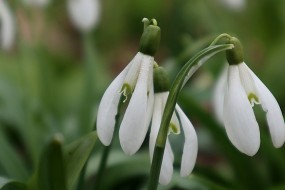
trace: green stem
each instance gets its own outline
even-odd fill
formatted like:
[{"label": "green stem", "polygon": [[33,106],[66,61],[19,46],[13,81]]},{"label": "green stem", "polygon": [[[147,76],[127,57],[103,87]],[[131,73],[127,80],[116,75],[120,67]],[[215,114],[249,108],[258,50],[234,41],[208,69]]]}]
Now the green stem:
[{"label": "green stem", "polygon": [[107,164],[108,159],[112,145],[112,143],[108,146],[104,147],[103,153],[101,157],[99,168],[96,176],[96,184],[94,189],[96,190],[100,190],[102,187],[102,180],[104,176],[105,171]]},{"label": "green stem", "polygon": [[92,109],[95,103],[94,80],[94,75],[93,70],[94,72],[94,66],[93,64],[94,62],[92,54],[93,50],[92,42],[91,37],[89,33],[85,33],[87,34],[83,34],[82,38],[84,50],[84,63],[83,61],[84,73],[85,80],[84,87],[84,92],[82,98],[82,104],[80,118],[80,125],[81,123],[80,132],[81,134],[85,134],[91,130],[92,122]]},{"label": "green stem", "polygon": [[76,190],[77,188],[77,190],[81,190],[84,189],[84,183],[85,185],[84,181],[87,168],[87,166],[89,158],[88,159],[85,164],[80,174],[80,176],[78,182]]},{"label": "green stem", "polygon": [[216,37],[212,43],[211,42],[210,46],[216,45],[219,40],[224,39],[222,38],[229,40],[227,39],[231,39],[231,37],[229,34],[225,33],[222,33],[224,34],[221,34],[217,37]]},{"label": "green stem", "polygon": [[156,141],[156,144],[154,150],[154,154],[151,167],[149,184],[148,185],[148,190],[153,190],[157,189],[158,181],[162,162],[163,156],[164,151],[167,138],[169,124],[174,111],[178,96],[183,87],[186,82],[196,70],[200,66],[209,58],[213,55],[221,51],[225,51],[225,50],[233,48],[233,44],[228,44],[224,45],[210,46],[203,50],[198,53],[191,59],[185,64],[178,74],[171,87],[169,93],[163,115],[162,120]]}]

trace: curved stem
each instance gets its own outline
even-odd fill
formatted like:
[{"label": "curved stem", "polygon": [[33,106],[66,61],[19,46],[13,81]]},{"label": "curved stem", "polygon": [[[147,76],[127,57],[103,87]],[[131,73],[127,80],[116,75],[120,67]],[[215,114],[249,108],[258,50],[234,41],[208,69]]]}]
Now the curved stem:
[{"label": "curved stem", "polygon": [[228,34],[226,33],[222,33],[224,34],[221,34],[213,40],[213,42],[209,45],[211,46],[216,45],[219,40],[223,39],[223,38],[228,40],[229,39],[232,37]]},{"label": "curved stem", "polygon": [[171,87],[169,93],[163,115],[154,150],[154,155],[152,161],[151,169],[150,174],[150,180],[148,186],[148,190],[153,190],[157,189],[158,181],[160,173],[163,156],[168,132],[168,128],[172,115],[174,111],[178,96],[183,87],[186,82],[203,63],[212,56],[219,52],[234,48],[232,44],[225,44],[227,45],[222,45],[210,46],[206,48],[198,53],[191,59],[185,64],[178,74]]}]

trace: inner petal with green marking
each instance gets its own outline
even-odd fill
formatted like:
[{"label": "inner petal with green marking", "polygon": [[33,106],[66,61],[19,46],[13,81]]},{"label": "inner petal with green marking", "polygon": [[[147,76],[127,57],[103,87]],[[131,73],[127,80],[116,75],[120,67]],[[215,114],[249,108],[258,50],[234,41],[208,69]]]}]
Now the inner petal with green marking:
[{"label": "inner petal with green marking", "polygon": [[171,133],[176,135],[180,134],[180,127],[174,123],[172,122],[170,122],[169,129],[168,135],[169,134]]},{"label": "inner petal with green marking", "polygon": [[255,95],[257,94],[251,93],[248,94],[248,99],[253,107],[254,105],[255,104],[260,104],[259,98]]},{"label": "inner petal with green marking", "polygon": [[122,95],[126,97],[125,98],[123,102],[124,102],[128,99],[128,95],[130,95],[133,91],[133,90],[129,84],[128,83],[124,83],[120,92],[122,94],[124,94]]}]

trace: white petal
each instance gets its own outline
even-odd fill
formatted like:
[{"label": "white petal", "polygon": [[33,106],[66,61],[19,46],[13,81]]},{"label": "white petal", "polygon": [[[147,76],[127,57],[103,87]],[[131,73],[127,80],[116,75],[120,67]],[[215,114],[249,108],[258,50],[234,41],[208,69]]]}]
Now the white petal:
[{"label": "white petal", "polygon": [[277,148],[281,147],[284,143],[285,139],[285,129],[284,118],[283,118],[281,110],[275,98],[272,94],[268,89],[256,75],[248,68],[255,82],[257,89],[259,93],[259,96],[261,103],[263,109],[266,113],[267,120],[272,140],[273,144]]},{"label": "white petal", "polygon": [[121,94],[120,91],[122,87],[123,82],[128,70],[129,70],[130,65],[128,65],[113,81],[110,85],[105,92],[99,105],[97,119],[96,126],[97,124],[97,130],[98,136],[100,140],[104,145],[108,146],[111,142],[114,130],[115,124],[115,117],[117,113],[118,106]]},{"label": "white petal", "polygon": [[[131,60],[130,64],[131,66],[128,72],[124,81],[124,83],[129,84],[133,91],[137,82],[141,66],[143,59],[144,61],[145,55],[139,52],[135,55],[135,57]],[[148,56],[150,59],[152,58]]]},{"label": "white petal", "polygon": [[176,109],[178,113],[181,123],[182,127],[184,132],[185,140],[182,157],[181,166],[180,175],[184,177],[189,175],[192,171],[194,167],[196,161],[198,150],[198,142],[196,133],[192,124],[190,121],[178,105],[176,105]]},{"label": "white petal", "polygon": [[154,98],[154,106],[152,119],[151,126],[149,146],[150,155],[151,161],[152,159],[153,153],[157,136],[158,134],[161,123],[162,117],[164,110],[166,101],[168,94],[168,92],[164,92],[162,93],[155,93]]},{"label": "white petal", "polygon": [[227,134],[232,143],[242,152],[252,157],[258,151],[260,144],[260,135],[258,125],[255,118],[254,113],[250,104],[247,98],[247,96],[240,81],[238,66],[232,65],[234,66],[229,66],[228,80],[227,89],[225,94],[224,109],[224,122]]},{"label": "white petal", "polygon": [[154,106],[152,120],[151,124],[151,128],[149,141],[149,145],[150,157],[152,161],[154,149],[156,141],[156,140],[160,126],[163,112],[164,107],[163,106],[163,97],[162,93],[156,93],[154,96]]},{"label": "white petal", "polygon": [[168,139],[167,138],[166,145],[163,157],[161,168],[159,179],[159,183],[163,185],[167,185],[170,181],[172,177],[173,171],[173,166],[174,156]]},{"label": "white petal", "polygon": [[228,69],[228,64],[226,64],[226,65],[217,81],[217,82],[214,87],[213,98],[213,103],[215,114],[219,122],[223,123],[223,116],[224,102],[224,98],[226,86],[227,75]]},{"label": "white petal", "polygon": [[134,92],[131,98],[122,121],[121,126],[119,132],[119,137],[122,148],[125,153],[131,155],[135,153],[140,147],[146,135],[148,129],[148,125],[146,120],[147,118],[147,95],[148,79],[150,67],[150,64],[153,64],[153,57],[145,57],[142,62],[138,79]]},{"label": "white petal", "polygon": [[[160,126],[165,105],[166,99],[167,99],[168,93],[164,92],[166,93],[156,93],[155,95],[154,108],[151,127],[150,138],[149,146],[150,156],[150,157],[152,161],[154,150],[155,144],[158,133]],[[173,171],[173,164],[174,156],[169,143],[168,139],[167,138],[166,145],[166,146],[163,157],[161,169],[159,180],[159,183],[165,185],[169,183],[171,179]]]},{"label": "white petal", "polygon": [[154,95],[153,78],[153,65],[150,65],[150,69],[148,79],[149,77],[148,86],[148,95],[147,112],[147,117],[146,122],[147,120],[147,126],[149,126],[151,121],[152,113],[153,115],[154,99]]},{"label": "white petal", "polygon": [[14,19],[12,15],[11,11],[7,5],[5,1],[1,0],[0,3],[0,46],[5,50],[9,50],[13,45],[15,38],[15,30]]},{"label": "white petal", "polygon": [[76,27],[81,30],[85,32],[87,32],[91,30],[98,23],[100,14],[101,8],[100,4],[98,0],[68,0],[68,9],[71,20]]},{"label": "white petal", "polygon": [[241,63],[239,64],[238,64],[240,80],[243,87],[252,106],[254,106],[254,103],[259,104],[260,102],[257,98],[259,97],[258,90],[257,92],[256,86],[252,77],[249,69],[245,63]]}]

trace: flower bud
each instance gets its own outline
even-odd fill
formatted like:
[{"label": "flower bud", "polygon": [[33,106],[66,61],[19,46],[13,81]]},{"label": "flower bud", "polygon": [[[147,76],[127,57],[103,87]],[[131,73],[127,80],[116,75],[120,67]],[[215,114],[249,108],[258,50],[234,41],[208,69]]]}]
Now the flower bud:
[{"label": "flower bud", "polygon": [[154,56],[154,55],[158,49],[160,41],[161,33],[160,27],[157,26],[157,23],[155,19],[152,19],[150,22],[148,19],[144,18],[143,21],[145,25],[143,33],[140,40],[140,46],[139,51],[147,55]]}]

